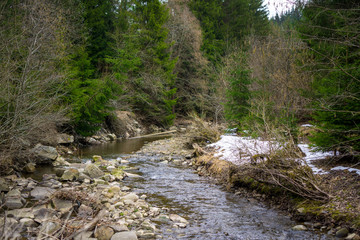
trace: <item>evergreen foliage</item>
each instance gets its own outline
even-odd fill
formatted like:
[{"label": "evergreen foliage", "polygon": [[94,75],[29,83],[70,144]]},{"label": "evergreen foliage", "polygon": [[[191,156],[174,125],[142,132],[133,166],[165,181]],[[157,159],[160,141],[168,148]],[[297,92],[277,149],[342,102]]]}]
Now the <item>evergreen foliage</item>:
[{"label": "evergreen foliage", "polygon": [[316,124],[321,130],[311,139],[321,150],[337,150],[343,153],[347,153],[354,154],[360,152],[360,100],[360,50],[359,46],[360,12],[354,9],[359,9],[359,3],[355,1],[323,0],[310,1],[303,10],[303,18],[299,30],[303,37],[312,51],[312,56],[316,64],[311,69],[316,71],[315,80],[313,84],[314,93],[312,102],[313,106],[316,110],[313,115]]},{"label": "evergreen foliage", "polygon": [[132,1],[128,6],[123,5],[118,18],[121,22],[125,15],[133,23],[130,25],[122,24],[118,24],[115,36],[116,42],[116,56],[108,58],[108,62],[112,63],[115,76],[122,81],[123,87],[128,91],[126,95],[126,100],[134,111],[143,115],[146,120],[150,122],[155,122],[164,126],[172,125],[175,118],[176,93],[175,82],[176,76],[173,71],[177,60],[171,58],[169,49],[171,44],[167,42],[168,32],[164,25],[168,21],[169,15],[168,10],[159,0],[143,1]]},{"label": "evergreen foliage", "polygon": [[250,92],[249,87],[251,80],[250,71],[246,62],[246,56],[244,52],[235,51],[231,56],[227,56],[227,58],[231,58],[232,63],[230,66],[229,73],[227,79],[229,83],[227,90],[227,101],[225,105],[225,116],[228,121],[233,123],[239,127],[241,122],[247,116],[249,112],[250,102]]}]

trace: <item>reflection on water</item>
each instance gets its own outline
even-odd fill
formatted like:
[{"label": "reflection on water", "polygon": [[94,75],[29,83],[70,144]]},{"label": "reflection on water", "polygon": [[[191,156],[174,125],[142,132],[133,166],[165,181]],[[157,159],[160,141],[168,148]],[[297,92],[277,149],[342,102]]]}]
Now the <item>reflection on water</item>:
[{"label": "reflection on water", "polygon": [[79,150],[79,156],[81,157],[88,158],[92,156],[93,155],[99,155],[104,156],[113,154],[128,153],[132,153],[139,150],[145,143],[157,140],[171,137],[171,135],[162,135],[160,136],[146,137],[121,140],[116,141],[105,144],[91,146]]}]

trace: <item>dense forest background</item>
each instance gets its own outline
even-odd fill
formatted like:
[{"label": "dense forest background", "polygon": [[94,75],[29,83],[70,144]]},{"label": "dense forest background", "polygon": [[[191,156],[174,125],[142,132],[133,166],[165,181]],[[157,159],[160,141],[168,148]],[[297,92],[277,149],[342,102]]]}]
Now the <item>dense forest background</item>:
[{"label": "dense forest background", "polygon": [[112,115],[113,110],[126,110],[138,114],[144,123],[155,124],[165,128],[171,126],[176,118],[182,118],[194,113],[215,123],[225,122],[250,135],[271,138],[275,137],[296,143],[299,138],[298,129],[301,123],[310,122],[317,128],[310,139],[315,146],[322,150],[332,150],[345,156],[358,157],[360,150],[360,3],[355,0],[313,0],[297,3],[292,10],[269,20],[262,0],[175,0],[163,2],[158,0],[5,0],[0,3],[0,146],[4,158],[26,147],[28,143],[41,139],[56,131],[65,131],[89,137],[100,129]]}]

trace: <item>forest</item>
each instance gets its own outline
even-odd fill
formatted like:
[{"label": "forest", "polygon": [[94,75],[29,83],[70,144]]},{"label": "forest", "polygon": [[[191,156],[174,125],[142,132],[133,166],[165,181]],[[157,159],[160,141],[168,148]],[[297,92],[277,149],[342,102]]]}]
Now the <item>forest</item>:
[{"label": "forest", "polygon": [[292,9],[269,20],[267,10],[262,0],[124,0],[120,1],[112,0],[6,0],[0,2],[0,84],[0,147],[3,159],[11,158],[31,143],[43,139],[56,130],[89,137],[104,126],[115,110],[124,110],[136,113],[144,123],[153,124],[165,128],[172,126],[176,120],[195,114],[216,124],[223,123],[249,135],[270,138],[276,136],[295,143],[299,140],[299,125],[310,122],[317,130],[309,139],[316,148],[353,159],[358,159],[360,150],[360,59],[359,55],[360,3],[354,0],[313,0],[294,4]]}]

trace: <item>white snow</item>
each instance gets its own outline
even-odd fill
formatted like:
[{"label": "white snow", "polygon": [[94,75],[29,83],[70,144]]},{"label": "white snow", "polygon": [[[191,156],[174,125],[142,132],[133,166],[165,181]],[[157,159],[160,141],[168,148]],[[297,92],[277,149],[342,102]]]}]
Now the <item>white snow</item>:
[{"label": "white snow", "polygon": [[214,147],[217,153],[213,154],[218,158],[229,161],[235,164],[241,165],[242,164],[249,163],[251,156],[258,154],[265,154],[279,147],[277,143],[244,137],[232,136],[223,135],[219,141],[214,143],[207,146]]},{"label": "white snow", "polygon": [[[267,154],[277,149],[281,148],[280,144],[272,141],[263,141],[258,139],[254,139],[246,137],[233,136],[223,135],[219,141],[215,143],[208,145],[209,147],[213,147],[217,152],[213,155],[223,160],[229,161],[235,164],[240,165],[245,164],[250,162],[251,156],[258,154]],[[303,159],[305,164],[307,164],[312,169],[315,174],[327,174],[328,172],[316,167],[312,162],[312,161],[325,158],[334,154],[331,152],[324,152],[316,151],[307,144],[298,144],[299,148],[303,151],[306,156]],[[353,171],[360,175],[360,170],[346,167],[339,166],[331,169],[332,170],[344,170]]]},{"label": "white snow", "polygon": [[360,170],[358,169],[348,167],[338,166],[331,169],[332,170],[348,170],[350,172],[356,172],[359,176],[360,174]]}]

